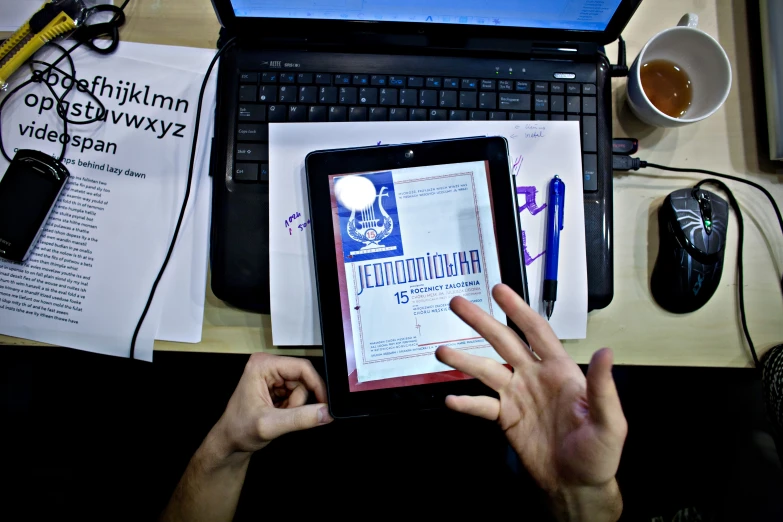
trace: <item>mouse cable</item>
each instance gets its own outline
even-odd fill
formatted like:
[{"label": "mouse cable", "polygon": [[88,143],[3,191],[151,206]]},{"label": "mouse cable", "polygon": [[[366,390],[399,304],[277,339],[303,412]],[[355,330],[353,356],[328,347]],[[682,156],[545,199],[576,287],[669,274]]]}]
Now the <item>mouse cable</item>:
[{"label": "mouse cable", "polygon": [[202,108],[205,91],[212,71],[219,57],[230,47],[235,43],[236,37],[232,37],[224,43],[213,57],[202,82],[197,105],[189,167],[185,192],[176,225],[166,255],[149,294],[146,304],[139,319],[132,337],[130,349],[130,359],[134,359],[136,342],[141,328],[151,305],[157,289],[171,257],[181,228],[190,194],[192,183]]}]

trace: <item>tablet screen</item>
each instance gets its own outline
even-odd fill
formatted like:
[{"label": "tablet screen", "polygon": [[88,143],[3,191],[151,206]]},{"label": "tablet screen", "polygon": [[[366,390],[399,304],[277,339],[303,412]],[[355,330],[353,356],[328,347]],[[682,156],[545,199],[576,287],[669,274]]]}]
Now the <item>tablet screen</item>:
[{"label": "tablet screen", "polygon": [[434,353],[438,346],[446,345],[503,362],[489,344],[450,310],[449,301],[457,295],[468,299],[505,324],[506,316],[491,297],[491,287],[501,282],[488,161],[471,162],[329,176],[334,233],[349,384],[351,392],[425,384],[470,378],[437,361]]}]

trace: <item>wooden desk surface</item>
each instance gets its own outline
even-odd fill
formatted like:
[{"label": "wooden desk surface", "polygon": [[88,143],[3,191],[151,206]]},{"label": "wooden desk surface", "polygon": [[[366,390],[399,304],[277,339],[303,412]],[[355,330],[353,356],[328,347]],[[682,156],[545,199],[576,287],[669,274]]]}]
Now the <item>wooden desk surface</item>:
[{"label": "wooden desk surface", "polygon": [[[664,311],[653,302],[649,289],[649,281],[658,246],[655,212],[665,196],[672,191],[693,185],[700,176],[678,176],[647,169],[643,175],[615,174],[614,212],[615,296],[608,308],[589,314],[588,339],[565,342],[566,349],[580,363],[586,363],[595,350],[606,345],[614,349],[617,364],[744,367],[752,365],[739,325],[736,292],[736,218],[732,215],[724,272],[720,288],[706,306],[691,315],[677,316]],[[769,168],[769,162],[759,160],[756,142],[744,2],[721,0],[650,0],[644,1],[623,34],[627,44],[629,66],[645,42],[660,30],[675,25],[682,14],[689,10],[700,16],[700,27],[718,39],[731,59],[734,82],[725,107],[705,121],[677,129],[657,129],[644,125],[630,113],[625,102],[625,79],[614,80],[614,135],[635,137],[640,140],[639,158],[670,166],[703,168],[749,178],[765,186],[781,202],[783,166]],[[750,330],[760,353],[783,340],[783,306],[779,277],[783,255],[783,242],[772,210],[763,195],[748,186],[731,184],[746,217],[745,272],[746,306]],[[219,27],[209,0],[133,0],[127,8],[128,20],[121,37],[127,41],[214,48]],[[156,341],[155,350],[238,353],[266,352],[296,355],[320,355],[320,349],[274,348],[271,337],[271,317],[234,310],[213,296],[208,287],[202,343],[196,345]],[[38,345],[30,341],[0,336],[0,343]],[[616,44],[606,50],[613,62],[616,58]]]}]

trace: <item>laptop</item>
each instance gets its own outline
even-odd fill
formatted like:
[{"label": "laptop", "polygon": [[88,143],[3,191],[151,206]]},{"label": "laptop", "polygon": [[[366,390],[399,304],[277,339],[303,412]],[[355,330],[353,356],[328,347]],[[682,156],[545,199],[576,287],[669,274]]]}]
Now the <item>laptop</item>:
[{"label": "laptop", "polygon": [[211,286],[215,295],[233,306],[269,314],[269,177],[268,124],[278,122],[498,120],[572,120],[581,123],[589,309],[607,307],[613,296],[611,70],[601,48],[619,35],[642,0],[504,0],[493,2],[462,0],[212,0],[222,28],[221,43],[234,36],[238,43],[221,58],[218,80],[217,113],[212,155],[213,207],[211,230]]}]

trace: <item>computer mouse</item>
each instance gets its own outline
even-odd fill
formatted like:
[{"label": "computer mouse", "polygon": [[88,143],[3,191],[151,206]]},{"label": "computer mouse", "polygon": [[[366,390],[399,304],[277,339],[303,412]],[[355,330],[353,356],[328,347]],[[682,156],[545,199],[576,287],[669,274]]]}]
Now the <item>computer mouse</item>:
[{"label": "computer mouse", "polygon": [[660,244],[657,257],[651,278],[651,291],[656,302],[665,309],[674,313],[688,313],[699,309],[711,298],[719,284],[723,267],[729,209],[727,202],[715,194],[699,188],[689,188],[673,192],[666,197],[658,212]]}]

